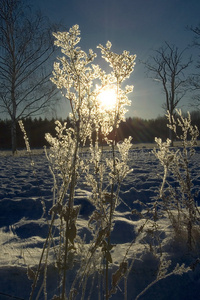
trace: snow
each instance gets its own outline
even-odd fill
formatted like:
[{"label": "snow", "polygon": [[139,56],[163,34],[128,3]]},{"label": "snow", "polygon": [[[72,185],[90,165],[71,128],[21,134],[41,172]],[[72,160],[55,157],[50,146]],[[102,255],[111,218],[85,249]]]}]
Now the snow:
[{"label": "snow", "polygon": [[[45,202],[46,212],[52,207],[52,187],[53,181],[45,155],[40,151],[36,151],[33,155],[35,167],[31,167],[30,158],[23,150],[16,158],[5,152],[0,152],[0,275],[0,299],[28,299],[31,288],[31,282],[27,276],[27,266],[35,268],[38,264],[42,249],[48,230],[48,225],[44,214],[42,202]],[[122,260],[132,240],[135,240],[126,256],[130,262],[134,259],[132,268],[128,278],[128,299],[133,299],[153,281],[155,280],[159,262],[157,257],[149,250],[150,237],[143,233],[138,236],[137,231],[145,222],[131,213],[132,209],[139,208],[139,204],[133,202],[137,200],[147,204],[156,197],[162,180],[162,167],[154,156],[149,148],[136,148],[131,150],[130,157],[130,165],[133,170],[126,178],[122,185],[120,195],[122,201],[116,210],[113,230],[110,241],[115,244],[112,255],[113,259],[113,272]],[[196,268],[182,275],[173,275],[161,280],[148,289],[139,299],[149,300],[158,299],[174,299],[178,300],[199,299],[200,289],[200,266],[196,262],[199,256],[196,252],[188,253],[182,238],[173,238],[171,223],[165,218],[158,221],[159,229],[157,233],[162,242],[163,257],[172,260],[171,271],[177,263],[189,265],[194,264]],[[90,192],[82,185],[76,191],[75,200],[76,204],[81,204],[80,216],[77,223],[78,233],[82,238],[84,236],[87,244],[92,236],[87,227],[88,218],[94,208],[89,199]],[[199,191],[200,183],[200,147],[191,161],[191,169],[194,186],[192,192]],[[55,268],[51,263],[48,272],[48,280],[47,287],[50,292],[48,300],[53,297],[57,277]],[[120,286],[117,294],[113,295],[112,299],[124,299]],[[55,239],[58,238],[58,230],[55,226]],[[154,238],[151,243],[156,243]],[[42,293],[39,299],[43,299]]]}]

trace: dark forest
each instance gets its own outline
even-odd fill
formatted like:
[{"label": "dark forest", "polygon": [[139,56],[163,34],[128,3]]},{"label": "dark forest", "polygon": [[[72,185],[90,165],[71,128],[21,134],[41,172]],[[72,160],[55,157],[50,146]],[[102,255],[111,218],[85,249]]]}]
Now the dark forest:
[{"label": "dark forest", "polygon": [[[119,141],[131,135],[133,139],[133,143],[153,143],[156,136],[165,140],[168,136],[167,119],[164,117],[159,117],[155,119],[146,120],[134,117],[134,118],[128,117],[126,121],[121,123],[117,131],[117,136],[116,140]],[[34,119],[29,118],[22,120],[29,139],[30,147],[33,148],[42,148],[44,145],[49,146],[45,139],[45,133],[50,133],[55,137],[55,119],[47,120],[49,119],[36,118]],[[7,150],[11,149],[11,122],[7,120],[0,120],[0,149],[3,150],[7,149]],[[192,124],[197,126],[200,131],[200,111],[192,111],[191,114]],[[18,125],[17,127],[17,133],[18,139],[17,144],[17,148],[20,149],[25,147],[23,135]],[[70,119],[69,118],[66,120],[59,120],[62,122],[67,121],[68,126],[71,127]]]}]

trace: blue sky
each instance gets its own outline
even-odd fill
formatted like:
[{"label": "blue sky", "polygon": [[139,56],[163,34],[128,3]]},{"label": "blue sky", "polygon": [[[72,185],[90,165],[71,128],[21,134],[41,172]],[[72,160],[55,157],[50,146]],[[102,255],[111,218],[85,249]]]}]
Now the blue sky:
[{"label": "blue sky", "polygon": [[[129,97],[133,102],[126,116],[137,116],[143,118],[155,118],[159,115],[163,115],[162,103],[166,100],[160,86],[146,76],[144,66],[139,61],[145,61],[149,55],[153,55],[153,49],[156,49],[163,45],[165,41],[177,45],[181,51],[192,41],[193,36],[192,32],[186,30],[186,26],[195,26],[200,24],[200,0],[113,0],[34,0],[34,7],[39,9],[54,22],[61,22],[65,25],[67,31],[73,24],[79,24],[82,38],[80,45],[86,52],[91,47],[100,57],[100,51],[95,48],[100,43],[105,45],[108,39],[113,44],[112,51],[119,53],[126,49],[137,56],[135,69],[127,84],[134,84],[134,91]],[[63,105],[58,111],[58,116],[64,117],[68,115],[67,106]],[[182,102],[185,111],[189,108],[187,106],[189,95]],[[185,53],[185,58],[189,57],[193,50],[191,50]]]}]

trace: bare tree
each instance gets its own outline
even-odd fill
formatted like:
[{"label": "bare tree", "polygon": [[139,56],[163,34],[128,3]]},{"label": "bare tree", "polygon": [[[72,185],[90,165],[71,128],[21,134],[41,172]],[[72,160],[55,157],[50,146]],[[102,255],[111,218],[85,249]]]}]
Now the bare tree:
[{"label": "bare tree", "polygon": [[[187,79],[185,75],[185,71],[192,62],[191,58],[184,62],[183,59],[183,55],[186,49],[179,51],[178,47],[169,44],[165,41],[165,45],[161,47],[155,51],[155,55],[150,58],[149,60],[144,63],[146,68],[148,72],[148,76],[159,82],[162,86],[165,96],[165,102],[163,105],[164,109],[169,111],[171,116],[173,116],[175,109],[185,94],[187,89],[186,84]],[[173,144],[173,139],[171,129],[169,135]]]},{"label": "bare tree", "polygon": [[51,60],[54,49],[51,26],[48,20],[39,13],[33,13],[23,0],[1,0],[0,11],[0,111],[3,116],[8,116],[11,120],[12,152],[16,152],[17,142],[16,129],[17,121],[22,118],[37,114],[51,105],[51,101],[55,98],[56,91],[49,79],[52,67]]},{"label": "bare tree", "polygon": [[[200,71],[200,54],[198,54],[198,58],[196,64],[196,72],[193,73],[189,78],[188,82],[190,90],[193,92],[192,101],[191,105],[196,109],[200,109]],[[191,30],[194,35],[193,41],[191,46],[199,50],[200,48],[200,24],[198,25],[199,26],[187,28],[190,30]]]}]

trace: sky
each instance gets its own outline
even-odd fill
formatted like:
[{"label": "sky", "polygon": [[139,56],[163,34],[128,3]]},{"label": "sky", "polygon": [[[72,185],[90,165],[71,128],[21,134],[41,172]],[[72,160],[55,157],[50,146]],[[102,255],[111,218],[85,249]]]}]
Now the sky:
[{"label": "sky", "polygon": [[[163,45],[165,41],[176,46],[181,50],[190,45],[194,36],[192,32],[186,29],[187,26],[196,26],[200,24],[200,0],[72,0],[34,0],[34,7],[40,10],[54,22],[61,22],[66,28],[67,32],[72,25],[78,24],[81,31],[81,40],[80,47],[87,52],[91,47],[100,57],[100,49],[96,49],[96,45],[101,44],[105,45],[108,40],[112,42],[112,52],[120,53],[124,50],[137,55],[135,69],[127,83],[135,86],[132,94],[128,94],[132,103],[126,116],[148,119],[155,118],[164,114],[162,105],[165,101],[165,97],[162,91],[162,86],[157,83],[147,76],[144,66],[140,61],[146,61],[154,52],[158,48]],[[68,116],[67,105],[63,104],[58,110],[58,116],[62,117]],[[188,110],[188,106],[190,95],[187,95],[181,103],[184,110]],[[194,50],[190,48],[184,55],[186,60]]]}]

